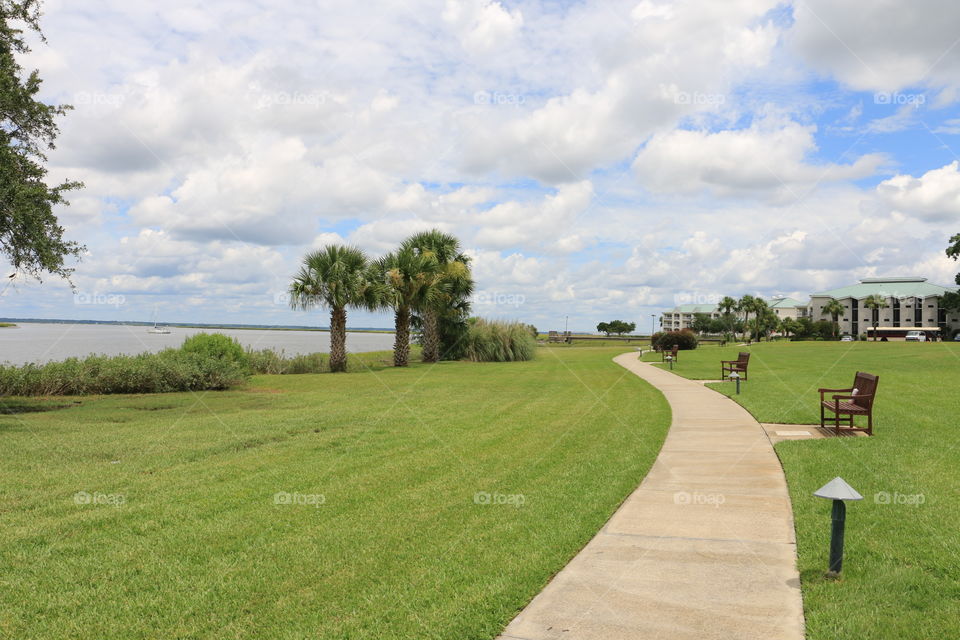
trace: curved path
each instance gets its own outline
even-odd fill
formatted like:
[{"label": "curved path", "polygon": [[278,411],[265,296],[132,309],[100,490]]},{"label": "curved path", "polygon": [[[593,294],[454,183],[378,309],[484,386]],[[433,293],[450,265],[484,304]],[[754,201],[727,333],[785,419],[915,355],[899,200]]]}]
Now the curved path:
[{"label": "curved path", "polygon": [[722,639],[726,640],[777,639],[803,640],[804,635],[802,606],[791,507],[782,468],[761,425],[740,405],[701,385],[639,361],[636,352],[615,357],[614,361],[661,390],[672,407],[673,419],[666,441],[648,475],[594,538],[584,548],[506,628],[501,640]]}]

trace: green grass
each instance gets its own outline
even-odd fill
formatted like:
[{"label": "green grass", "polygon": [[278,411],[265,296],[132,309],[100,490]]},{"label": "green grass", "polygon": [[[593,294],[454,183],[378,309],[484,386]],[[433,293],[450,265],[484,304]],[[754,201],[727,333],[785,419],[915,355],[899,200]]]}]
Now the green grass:
[{"label": "green grass", "polygon": [[[817,387],[849,387],[857,369],[880,375],[875,411],[875,437],[783,442],[776,446],[787,476],[794,509],[808,638],[816,640],[843,638],[897,639],[960,638],[960,557],[956,544],[960,521],[960,435],[956,418],[960,415],[960,345],[951,343],[836,343],[806,342],[752,345],[749,381],[743,384],[741,396],[732,396],[762,422],[813,424],[819,422]],[[866,498],[848,505],[844,579],[835,582],[824,579],[829,544],[830,504],[810,494],[835,476],[842,476]],[[718,379],[720,358],[733,359],[742,347],[708,347],[681,353],[674,372],[691,378]],[[731,396],[733,383],[709,385]]]},{"label": "green grass", "polygon": [[[660,448],[670,417],[667,405],[658,392],[610,361],[621,349],[540,349],[536,361],[495,364],[454,363],[333,375],[257,376],[245,390],[157,395],[5,400],[9,413],[0,417],[0,519],[0,638],[176,638],[491,639],[596,532],[645,475]],[[274,504],[277,492],[296,493],[321,504]],[[76,504],[77,492],[85,492],[100,504]],[[507,504],[476,504],[498,493]]]}]

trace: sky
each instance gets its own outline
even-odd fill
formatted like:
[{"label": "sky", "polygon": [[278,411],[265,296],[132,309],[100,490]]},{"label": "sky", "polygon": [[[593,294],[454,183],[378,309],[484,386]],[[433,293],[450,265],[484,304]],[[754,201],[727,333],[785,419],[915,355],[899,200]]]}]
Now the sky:
[{"label": "sky", "polygon": [[[285,291],[304,253],[334,241],[355,244],[376,258],[414,231],[435,227],[456,234],[473,260],[476,315],[525,321],[543,329],[593,330],[599,321],[626,320],[645,330],[653,315],[680,303],[710,303],[725,295],[806,296],[871,276],[918,275],[949,286],[959,266],[943,255],[949,236],[960,232],[960,4],[952,0],[642,1],[437,1],[367,2],[244,0],[133,2],[128,0],[46,0],[42,25],[47,39],[21,60],[42,74],[44,101],[73,104],[49,163],[51,180],[81,180],[86,184],[58,214],[68,237],[87,246],[70,285],[51,277],[40,283],[17,278],[3,293],[3,317],[328,325],[325,311],[291,311]],[[353,311],[350,327],[389,327],[391,316]]]}]

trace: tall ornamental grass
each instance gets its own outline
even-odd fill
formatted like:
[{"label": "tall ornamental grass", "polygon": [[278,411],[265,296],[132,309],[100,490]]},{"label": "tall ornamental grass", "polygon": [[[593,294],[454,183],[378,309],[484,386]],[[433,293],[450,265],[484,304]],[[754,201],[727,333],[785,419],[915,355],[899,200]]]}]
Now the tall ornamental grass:
[{"label": "tall ornamental grass", "polygon": [[226,389],[241,383],[247,379],[249,372],[245,365],[234,361],[213,359],[175,349],[168,349],[155,354],[108,356],[96,355],[43,364],[0,365],[0,396],[88,395],[97,394],[154,393]]},{"label": "tall ornamental grass", "polygon": [[522,323],[494,320],[477,319],[471,321],[465,338],[465,358],[475,362],[499,362],[532,360],[535,356],[536,342],[528,327]]}]

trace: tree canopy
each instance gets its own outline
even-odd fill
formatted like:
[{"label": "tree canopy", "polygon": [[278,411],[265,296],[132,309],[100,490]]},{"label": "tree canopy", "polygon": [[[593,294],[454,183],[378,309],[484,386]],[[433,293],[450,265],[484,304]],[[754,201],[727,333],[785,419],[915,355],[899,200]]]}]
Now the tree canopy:
[{"label": "tree canopy", "polygon": [[0,250],[16,270],[38,278],[45,273],[67,277],[73,272],[64,262],[69,257],[78,257],[85,248],[64,238],[64,231],[52,210],[55,206],[68,204],[64,197],[65,192],[82,187],[80,182],[65,182],[53,186],[47,185],[46,151],[53,149],[55,139],[59,132],[55,120],[72,108],[68,105],[48,105],[36,99],[42,82],[36,70],[26,74],[15,57],[30,51],[24,36],[24,29],[34,30],[43,38],[39,25],[40,9],[39,0],[0,0]]},{"label": "tree canopy", "polygon": [[602,322],[597,325],[597,331],[604,333],[608,336],[612,334],[622,335],[634,331],[636,327],[636,323],[629,323],[618,320],[614,320],[609,322]]}]

